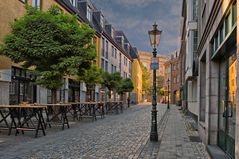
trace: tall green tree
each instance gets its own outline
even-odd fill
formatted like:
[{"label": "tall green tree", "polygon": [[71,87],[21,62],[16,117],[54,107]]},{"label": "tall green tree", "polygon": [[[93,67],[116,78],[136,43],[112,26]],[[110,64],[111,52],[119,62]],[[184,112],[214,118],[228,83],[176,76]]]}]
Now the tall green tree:
[{"label": "tall green tree", "polygon": [[159,97],[162,97],[164,94],[164,87],[165,81],[164,76],[159,75],[156,80],[157,85],[156,89],[158,98]]},{"label": "tall green tree", "polygon": [[82,70],[80,74],[79,75],[79,80],[85,83],[86,85],[86,90],[87,88],[86,95],[86,101],[94,101],[95,99],[95,90],[96,84],[98,84],[102,83],[102,73],[103,73],[101,69],[100,69],[95,65],[91,65],[90,69],[86,69]]},{"label": "tall green tree", "polygon": [[119,72],[116,72],[111,74],[107,72],[104,72],[103,74],[103,78],[102,85],[106,87],[108,90],[108,95],[110,100],[111,98],[111,94],[112,90],[114,92],[116,92],[117,87],[122,79],[122,78]]},{"label": "tall green tree", "polygon": [[0,54],[11,58],[16,63],[23,63],[22,67],[26,68],[33,67],[32,73],[38,76],[36,83],[41,85],[52,91],[52,102],[56,103],[56,90],[61,87],[64,76],[78,74],[79,69],[89,67],[92,61],[96,56],[96,50],[92,43],[92,39],[95,33],[95,32],[92,28],[85,24],[79,24],[76,16],[62,13],[58,7],[52,6],[48,11],[44,12],[28,6],[26,8],[27,12],[23,17],[11,24],[11,32],[4,38],[4,43],[0,48]]},{"label": "tall green tree", "polygon": [[[123,94],[128,93],[126,92],[131,92],[134,88],[132,80],[130,78],[126,78],[126,79],[121,80],[117,88],[117,93],[120,94],[121,98],[121,100],[123,100],[122,97],[123,99]],[[129,97],[130,99],[130,96]]]},{"label": "tall green tree", "polygon": [[150,73],[147,69],[146,67],[141,64],[142,66],[142,87],[143,95],[144,97],[148,96],[152,94],[152,85],[150,77]]}]

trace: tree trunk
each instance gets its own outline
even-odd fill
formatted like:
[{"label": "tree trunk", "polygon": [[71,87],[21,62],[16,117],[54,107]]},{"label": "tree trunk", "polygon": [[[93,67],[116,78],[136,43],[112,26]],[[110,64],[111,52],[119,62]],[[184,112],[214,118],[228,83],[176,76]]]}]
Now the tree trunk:
[{"label": "tree trunk", "polygon": [[86,85],[86,100],[87,102],[91,102],[95,100],[95,95],[94,97],[95,91],[95,86],[94,85],[90,86],[92,85]]},{"label": "tree trunk", "polygon": [[113,94],[114,97],[113,100],[116,101],[116,91],[114,89]]},{"label": "tree trunk", "polygon": [[127,104],[128,102],[128,107],[130,107],[130,92],[127,93],[129,93],[128,95]]},{"label": "tree trunk", "polygon": [[[53,89],[51,90],[52,94],[51,101],[52,99],[51,103],[52,101],[52,104],[56,104],[57,102],[57,89]],[[50,107],[53,108],[48,111],[50,111],[50,115],[51,113],[53,116],[59,111],[57,107]],[[57,117],[55,117],[51,120],[56,121],[57,121]]]},{"label": "tree trunk", "polygon": [[57,89],[53,89],[51,90],[52,94],[51,100],[52,104],[56,104],[57,102]]},{"label": "tree trunk", "polygon": [[90,101],[90,90],[89,85],[86,84],[86,97],[85,101],[88,102]]},{"label": "tree trunk", "polygon": [[120,101],[124,102],[123,101],[123,94],[120,94]]},{"label": "tree trunk", "polygon": [[109,101],[111,101],[111,90],[108,90],[109,92],[108,91]]},{"label": "tree trunk", "polygon": [[78,91],[79,91],[78,97],[78,101],[76,102],[80,102],[82,100],[80,99],[81,93],[81,86]]}]

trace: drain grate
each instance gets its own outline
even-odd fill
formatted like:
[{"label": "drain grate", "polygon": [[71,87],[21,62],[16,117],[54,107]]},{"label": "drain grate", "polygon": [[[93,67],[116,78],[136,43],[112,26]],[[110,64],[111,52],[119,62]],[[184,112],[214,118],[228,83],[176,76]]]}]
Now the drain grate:
[{"label": "drain grate", "polygon": [[199,136],[189,136],[190,142],[201,142],[201,140]]}]

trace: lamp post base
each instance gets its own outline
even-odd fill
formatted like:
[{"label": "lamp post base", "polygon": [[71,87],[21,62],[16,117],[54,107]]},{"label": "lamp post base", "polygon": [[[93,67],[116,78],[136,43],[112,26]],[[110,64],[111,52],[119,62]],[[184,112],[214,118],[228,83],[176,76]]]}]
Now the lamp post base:
[{"label": "lamp post base", "polygon": [[158,134],[156,133],[150,133],[150,141],[155,142],[159,141],[158,140]]},{"label": "lamp post base", "polygon": [[158,140],[157,124],[157,113],[156,106],[152,106],[156,108],[152,110],[152,119],[151,128],[150,137],[150,141],[157,142]]}]

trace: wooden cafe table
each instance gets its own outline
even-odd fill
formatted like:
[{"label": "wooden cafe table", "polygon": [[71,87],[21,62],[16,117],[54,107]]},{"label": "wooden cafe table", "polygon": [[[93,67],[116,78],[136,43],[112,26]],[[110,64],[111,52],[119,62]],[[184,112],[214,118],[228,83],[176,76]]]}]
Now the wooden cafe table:
[{"label": "wooden cafe table", "polygon": [[91,120],[95,120],[97,119],[97,115],[98,115],[102,118],[103,118],[105,113],[104,112],[104,103],[102,102],[79,102],[77,103],[78,107],[76,108],[78,108],[80,119],[85,118],[83,117],[88,117],[93,119]]},{"label": "wooden cafe table", "polygon": [[[9,110],[9,114],[11,119],[11,123],[6,125],[9,130],[9,136],[11,133],[12,128],[15,128],[16,130],[16,131],[15,135],[19,134],[19,130],[21,130],[23,134],[25,130],[26,131],[36,131],[35,133],[35,137],[39,136],[38,135],[38,131],[41,130],[44,136],[46,135],[45,132],[43,113],[43,109],[47,107],[45,106],[35,106],[28,104],[23,104],[19,105],[0,105],[0,110],[7,109]],[[3,116],[1,112],[0,114],[2,117],[4,122],[7,123],[6,116]],[[37,120],[37,127],[34,123],[34,120]],[[31,123],[31,127],[29,126]]]},{"label": "wooden cafe table", "polygon": [[62,125],[62,130],[64,130],[65,126],[66,125],[69,129],[69,124],[67,114],[67,108],[72,106],[71,104],[67,103],[59,103],[55,104],[33,104],[36,106],[43,106],[47,107],[46,112],[47,119],[47,123],[51,128],[51,124],[49,124],[55,120],[61,121]]},{"label": "wooden cafe table", "polygon": [[107,115],[109,113],[113,113],[113,112],[117,114],[118,114],[120,109],[121,113],[123,112],[123,101],[110,101],[112,102],[107,102],[106,105],[106,109]]}]

